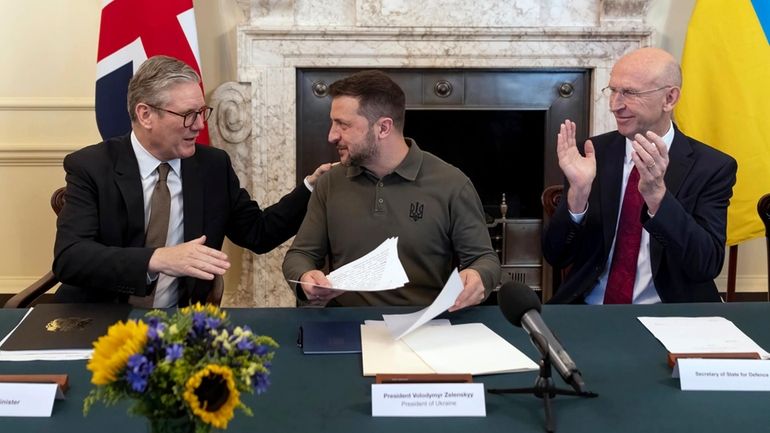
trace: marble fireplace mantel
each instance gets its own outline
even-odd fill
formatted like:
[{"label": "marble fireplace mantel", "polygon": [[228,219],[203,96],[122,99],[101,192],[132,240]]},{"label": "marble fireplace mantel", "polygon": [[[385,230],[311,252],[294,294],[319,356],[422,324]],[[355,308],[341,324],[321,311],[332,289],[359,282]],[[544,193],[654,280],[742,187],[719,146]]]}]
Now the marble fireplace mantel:
[{"label": "marble fireplace mantel", "polygon": [[[591,133],[614,130],[614,122],[606,107],[608,103],[599,90],[608,82],[611,65],[623,54],[650,43],[651,31],[643,22],[648,0],[478,0],[471,2],[452,0],[237,0],[246,13],[247,22],[237,27],[238,60],[237,81],[223,84],[210,97],[216,116],[210,124],[212,142],[229,153],[242,184],[261,205],[272,204],[294,187],[296,176],[296,69],[306,67],[459,68],[587,68],[592,70]],[[294,306],[295,300],[282,276],[281,265],[287,244],[266,255],[244,254],[239,284],[228,289],[223,303],[236,306]]]}]

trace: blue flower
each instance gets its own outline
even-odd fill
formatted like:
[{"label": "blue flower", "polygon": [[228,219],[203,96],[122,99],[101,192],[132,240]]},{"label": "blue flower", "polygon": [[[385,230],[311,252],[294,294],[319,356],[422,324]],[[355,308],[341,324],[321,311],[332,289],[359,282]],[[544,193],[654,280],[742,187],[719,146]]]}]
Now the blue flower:
[{"label": "blue flower", "polygon": [[142,354],[134,354],[129,359],[126,365],[126,380],[134,391],[139,392],[144,392],[147,388],[149,377],[154,369],[154,365]]},{"label": "blue flower", "polygon": [[205,320],[205,325],[207,329],[214,329],[218,327],[221,323],[221,319],[214,317],[207,317]]},{"label": "blue flower", "polygon": [[252,352],[255,348],[255,346],[253,342],[248,338],[241,338],[237,343],[236,345],[237,349],[244,351]]},{"label": "blue flower", "polygon": [[166,349],[166,361],[172,362],[182,357],[184,350],[183,346],[175,343],[170,346]]},{"label": "blue flower", "polygon": [[205,331],[206,319],[206,314],[199,312],[194,313],[192,318],[193,322],[192,330],[198,335],[202,335]]},{"label": "blue flower", "polygon": [[148,319],[148,331],[147,335],[149,340],[154,341],[158,339],[163,331],[165,331],[166,325],[160,321],[157,317],[152,317]]},{"label": "blue flower", "polygon": [[253,353],[259,356],[263,356],[267,355],[271,348],[265,345],[257,345],[254,349],[252,353]]},{"label": "blue flower", "polygon": [[267,391],[267,389],[270,385],[270,381],[268,375],[264,373],[256,373],[252,378],[252,382],[254,386],[255,390],[258,395],[263,393]]}]

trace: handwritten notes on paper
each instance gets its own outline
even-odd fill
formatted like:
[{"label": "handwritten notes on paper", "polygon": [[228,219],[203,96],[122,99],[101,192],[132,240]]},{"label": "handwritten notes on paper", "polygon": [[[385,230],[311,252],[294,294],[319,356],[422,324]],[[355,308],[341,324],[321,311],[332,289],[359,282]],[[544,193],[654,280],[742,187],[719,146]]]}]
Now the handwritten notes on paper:
[{"label": "handwritten notes on paper", "polygon": [[397,244],[398,238],[394,237],[386,240],[371,252],[366,255],[331,272],[327,277],[333,288],[340,290],[363,291],[376,291],[387,290],[401,287],[408,282],[408,278],[398,256]]}]

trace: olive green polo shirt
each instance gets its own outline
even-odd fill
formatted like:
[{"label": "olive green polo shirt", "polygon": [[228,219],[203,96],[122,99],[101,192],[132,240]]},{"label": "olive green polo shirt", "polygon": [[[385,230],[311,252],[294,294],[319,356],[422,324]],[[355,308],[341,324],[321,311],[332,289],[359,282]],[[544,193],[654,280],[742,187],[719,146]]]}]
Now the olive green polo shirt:
[{"label": "olive green polo shirt", "polygon": [[286,279],[298,280],[307,271],[322,268],[328,255],[331,269],[338,268],[367,254],[389,237],[398,237],[398,254],[410,281],[403,288],[377,292],[348,292],[334,299],[337,304],[345,306],[372,305],[429,305],[440,292],[454,267],[475,269],[480,273],[487,295],[499,282],[501,272],[499,258],[492,248],[480,198],[470,180],[459,169],[420,149],[412,139],[406,139],[410,148],[404,160],[393,172],[380,179],[362,167],[336,165],[318,180],[310,199],[306,216],[284,260],[283,269]]}]

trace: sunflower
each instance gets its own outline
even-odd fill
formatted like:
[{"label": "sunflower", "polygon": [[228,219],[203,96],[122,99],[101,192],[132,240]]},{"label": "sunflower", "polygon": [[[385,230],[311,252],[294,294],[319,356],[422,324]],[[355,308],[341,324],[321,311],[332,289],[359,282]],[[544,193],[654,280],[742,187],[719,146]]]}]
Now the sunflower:
[{"label": "sunflower", "polygon": [[93,374],[91,382],[95,385],[106,385],[117,380],[119,373],[125,368],[129,358],[134,355],[142,352],[146,344],[148,327],[143,321],[130,320],[125,322],[118,322],[110,327],[107,334],[99,338],[94,344],[94,351],[87,367]]},{"label": "sunflower", "polygon": [[191,376],[185,384],[184,398],[190,407],[194,415],[198,416],[201,420],[217,428],[226,429],[228,422],[234,417],[234,408],[240,404],[239,393],[234,382],[232,370],[226,366],[211,364]]},{"label": "sunflower", "polygon": [[226,312],[222,311],[216,306],[212,304],[207,304],[203,305],[198,302],[187,307],[181,308],[180,312],[185,315],[188,315],[192,313],[200,312],[204,313],[209,316],[214,317],[221,319],[226,319]]}]

